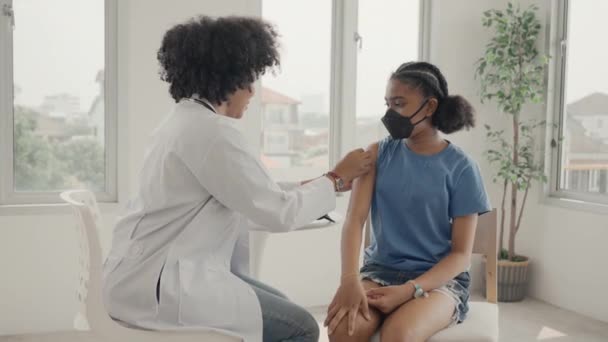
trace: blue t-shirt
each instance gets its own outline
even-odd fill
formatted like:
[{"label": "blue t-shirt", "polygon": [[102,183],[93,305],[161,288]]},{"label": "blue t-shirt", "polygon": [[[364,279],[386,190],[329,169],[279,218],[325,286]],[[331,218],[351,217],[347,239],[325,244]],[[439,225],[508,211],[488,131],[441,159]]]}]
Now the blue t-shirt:
[{"label": "blue t-shirt", "polygon": [[491,208],[477,163],[468,156],[459,148],[450,143],[439,153],[429,156],[417,154],[408,148],[404,140],[395,140],[388,137],[380,142],[376,167],[376,178],[372,204],[372,230],[371,243],[365,253],[365,264],[372,263],[408,272],[425,272],[435,265],[451,251],[452,219],[456,217],[489,212]]}]

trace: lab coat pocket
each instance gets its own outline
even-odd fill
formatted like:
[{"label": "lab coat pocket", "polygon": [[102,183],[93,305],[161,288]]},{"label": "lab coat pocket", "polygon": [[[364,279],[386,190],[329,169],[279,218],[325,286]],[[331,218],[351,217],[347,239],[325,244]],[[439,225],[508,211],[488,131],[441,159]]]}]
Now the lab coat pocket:
[{"label": "lab coat pocket", "polygon": [[200,325],[219,328],[228,328],[234,325],[234,321],[238,313],[238,309],[235,295],[229,289],[231,289],[229,275],[224,272],[195,264],[188,260],[179,260],[179,279],[180,283],[179,306],[179,323],[185,325]]}]

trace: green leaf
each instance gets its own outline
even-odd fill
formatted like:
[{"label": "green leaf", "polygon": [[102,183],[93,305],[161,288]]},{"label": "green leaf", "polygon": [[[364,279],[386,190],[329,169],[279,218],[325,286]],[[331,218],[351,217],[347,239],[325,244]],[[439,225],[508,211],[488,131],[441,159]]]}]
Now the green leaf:
[{"label": "green leaf", "polygon": [[500,252],[498,258],[501,260],[507,260],[509,256],[508,254],[508,250],[507,250],[503,248]]}]

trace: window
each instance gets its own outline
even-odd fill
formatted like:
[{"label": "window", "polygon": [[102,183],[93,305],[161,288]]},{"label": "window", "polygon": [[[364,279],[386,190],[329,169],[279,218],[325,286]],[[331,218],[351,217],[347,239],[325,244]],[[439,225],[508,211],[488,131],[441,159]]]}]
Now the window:
[{"label": "window", "polygon": [[380,120],[385,110],[383,99],[386,83],[391,72],[404,62],[419,59],[421,2],[417,0],[393,0],[380,2],[369,0],[322,0],[300,1],[262,0],[262,16],[275,25],[281,37],[281,69],[275,73],[263,76],[261,81],[262,123],[262,160],[277,179],[300,180],[320,175],[349,150],[360,147],[366,148],[371,142],[380,140],[388,134]]},{"label": "window", "polygon": [[605,40],[604,32],[608,32],[608,24],[600,15],[608,10],[608,3],[589,0],[562,1],[559,9],[558,34],[561,40],[560,49],[556,54],[557,90],[555,102],[559,135],[552,140],[555,147],[551,183],[554,196],[594,203],[608,204],[608,124],[608,83],[604,80],[608,72],[608,47],[596,42]]},{"label": "window", "polygon": [[95,191],[100,201],[116,201],[116,172],[115,85],[115,60],[112,45],[115,41],[115,1],[93,0],[88,1],[74,0],[0,0],[2,10],[0,18],[0,100],[0,146],[3,162],[0,168],[0,204],[37,204],[58,202],[58,192],[66,189],[85,188]]},{"label": "window", "polygon": [[262,77],[261,97],[263,120],[262,160],[267,167],[279,177],[288,174],[296,180],[317,176],[327,171],[329,164],[329,122],[332,21],[332,2],[325,0],[294,1],[274,0],[263,0],[262,16],[275,25],[281,36],[281,69],[275,74],[267,74]]},{"label": "window", "polygon": [[365,147],[372,143],[380,140],[389,134],[380,120],[385,112],[384,99],[387,80],[390,75],[400,64],[409,61],[417,60],[419,55],[419,1],[389,0],[385,1],[359,0],[358,19],[358,26],[361,37],[357,59],[356,127],[356,142],[357,146]]}]

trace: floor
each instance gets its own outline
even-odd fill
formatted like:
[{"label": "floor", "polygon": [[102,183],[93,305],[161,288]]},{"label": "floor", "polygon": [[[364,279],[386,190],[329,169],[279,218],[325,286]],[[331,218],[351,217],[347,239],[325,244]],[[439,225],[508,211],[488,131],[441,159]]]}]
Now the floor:
[{"label": "floor", "polygon": [[[561,309],[537,300],[528,299],[519,303],[501,303],[499,309],[500,314],[499,319],[500,337],[499,342],[534,342],[538,341],[563,342],[608,342],[608,323],[593,320],[569,311]],[[323,309],[317,309],[312,311],[321,323],[325,319]],[[328,342],[324,328],[322,327],[320,342]]]},{"label": "floor", "polygon": [[[500,303],[500,337],[499,342],[535,342],[539,341],[560,342],[608,342],[608,323],[593,320],[563,309],[535,300],[528,299],[520,303]],[[72,333],[68,336],[57,336],[51,341],[56,342],[99,342],[99,339],[86,336],[76,336]],[[39,335],[32,338],[26,337],[0,337],[1,342],[9,341],[28,342],[50,341],[49,336]],[[319,322],[324,321],[324,308],[311,310]],[[320,342],[328,342],[324,327],[322,330]]]}]

